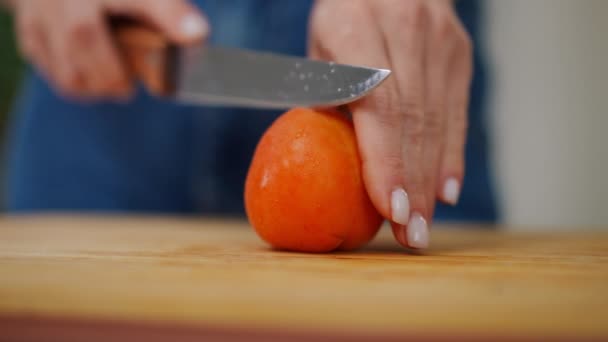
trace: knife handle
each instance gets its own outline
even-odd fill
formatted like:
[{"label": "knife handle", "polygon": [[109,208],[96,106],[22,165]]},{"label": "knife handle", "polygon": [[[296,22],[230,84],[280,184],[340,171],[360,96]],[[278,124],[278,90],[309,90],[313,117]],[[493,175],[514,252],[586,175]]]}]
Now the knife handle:
[{"label": "knife handle", "polygon": [[110,21],[110,27],[115,39],[118,50],[122,57],[127,71],[133,80],[141,82],[150,93],[161,96],[171,95],[175,90],[175,72],[177,60],[177,46],[173,44],[164,36],[154,29],[136,21],[123,18],[112,18]]}]

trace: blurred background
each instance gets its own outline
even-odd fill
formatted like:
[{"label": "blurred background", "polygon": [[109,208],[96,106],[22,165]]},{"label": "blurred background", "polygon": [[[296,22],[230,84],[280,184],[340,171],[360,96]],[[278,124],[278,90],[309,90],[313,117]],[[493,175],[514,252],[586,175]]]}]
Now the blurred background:
[{"label": "blurred background", "polygon": [[[604,132],[608,127],[608,112],[605,101],[608,97],[608,40],[605,36],[608,32],[608,0],[575,0],[513,0],[509,1],[489,0],[485,9],[485,49],[488,54],[492,77],[491,81],[490,122],[493,164],[504,222],[518,227],[541,229],[556,226],[576,226],[608,227],[608,140]],[[6,133],[5,122],[23,67],[15,51],[11,18],[0,11],[0,127],[3,140]]]},{"label": "blurred background", "polygon": [[12,27],[12,18],[4,11],[0,8],[0,133],[3,139],[6,132],[6,124],[7,114],[9,110],[19,82],[21,73],[23,68],[23,64],[18,55],[16,50]]},{"label": "blurred background", "polygon": [[571,0],[515,0],[510,1],[490,0],[486,7],[486,50],[494,71],[490,109],[494,167],[505,220],[516,225],[541,227],[557,225],[608,225],[608,142],[605,131],[608,127],[608,110],[605,102],[608,97],[608,40],[605,36],[608,32],[608,1],[600,0],[575,1]]}]

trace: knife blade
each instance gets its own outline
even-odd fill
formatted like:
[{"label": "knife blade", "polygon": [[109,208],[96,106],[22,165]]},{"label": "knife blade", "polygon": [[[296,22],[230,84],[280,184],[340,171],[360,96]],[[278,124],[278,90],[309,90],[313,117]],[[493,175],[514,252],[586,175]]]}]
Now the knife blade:
[{"label": "knife blade", "polygon": [[210,106],[222,106],[279,109],[286,109],[296,107],[331,107],[344,105],[365,97],[391,74],[390,70],[314,60],[298,57],[243,49],[202,44],[178,48],[157,32],[141,25],[131,23],[127,25],[123,22],[119,25],[113,24],[116,41],[132,77],[142,82],[151,93],[186,104]]}]

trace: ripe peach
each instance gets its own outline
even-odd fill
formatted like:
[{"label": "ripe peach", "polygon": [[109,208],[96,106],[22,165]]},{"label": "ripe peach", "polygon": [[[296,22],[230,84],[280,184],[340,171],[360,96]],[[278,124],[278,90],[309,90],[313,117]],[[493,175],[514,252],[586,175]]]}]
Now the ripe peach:
[{"label": "ripe peach", "polygon": [[245,187],[245,205],[248,219],[259,236],[275,248],[305,252],[327,252],[335,250],[351,250],[363,246],[375,236],[382,222],[382,218],[372,204],[365,189],[362,177],[361,163],[352,122],[343,114],[337,111],[320,111],[302,108],[295,108],[280,116],[266,131],[258,144],[248,172]]}]

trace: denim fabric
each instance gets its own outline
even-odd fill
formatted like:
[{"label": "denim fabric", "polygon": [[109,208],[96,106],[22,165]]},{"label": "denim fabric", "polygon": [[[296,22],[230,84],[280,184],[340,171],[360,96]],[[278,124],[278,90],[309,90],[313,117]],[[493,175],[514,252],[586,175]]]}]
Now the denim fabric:
[{"label": "denim fabric", "polygon": [[[15,212],[49,210],[117,211],[172,213],[199,213],[217,215],[240,215],[244,213],[242,192],[248,165],[259,137],[280,112],[271,111],[183,106],[148,96],[141,89],[133,102],[126,104],[112,103],[80,104],[64,101],[34,72],[30,72],[13,115],[13,128],[9,143],[7,209]],[[256,0],[201,0],[194,2],[208,15],[212,28],[211,43],[304,56],[306,52],[307,21],[312,1]],[[488,164],[484,119],[485,82],[481,55],[477,54],[471,113],[471,126],[467,149],[467,176],[461,202],[456,208],[439,207],[436,218],[492,221],[497,217]],[[469,30],[476,36],[479,7],[476,1],[461,1],[459,10]]]}]

